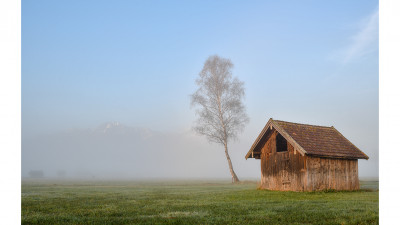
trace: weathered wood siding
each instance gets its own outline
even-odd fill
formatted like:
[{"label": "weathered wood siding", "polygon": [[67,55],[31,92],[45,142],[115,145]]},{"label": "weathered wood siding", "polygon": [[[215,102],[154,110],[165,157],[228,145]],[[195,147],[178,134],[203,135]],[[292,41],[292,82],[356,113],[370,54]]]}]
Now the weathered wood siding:
[{"label": "weathered wood siding", "polygon": [[359,190],[358,167],[358,159],[338,159],[326,158],[312,157],[308,156],[306,160],[307,176],[307,186],[306,190],[309,191],[330,189],[343,190]]},{"label": "weathered wood siding", "polygon": [[287,152],[276,152],[276,137],[278,134],[275,130],[271,136],[261,149],[261,188],[272,190],[293,191],[310,191],[330,189],[343,190],[355,190],[359,189],[358,169],[358,160],[323,158],[318,157],[302,156],[299,152],[295,151],[292,145],[287,143]]},{"label": "weathered wood siding", "polygon": [[303,191],[305,187],[304,185],[305,181],[305,175],[306,171],[305,164],[305,156],[303,156],[298,152],[294,150],[293,146],[287,143],[287,152],[276,152],[276,137],[278,133],[275,130],[269,139],[262,148],[261,153],[261,168],[262,172],[261,183],[261,187],[265,189],[275,190],[298,191]]}]

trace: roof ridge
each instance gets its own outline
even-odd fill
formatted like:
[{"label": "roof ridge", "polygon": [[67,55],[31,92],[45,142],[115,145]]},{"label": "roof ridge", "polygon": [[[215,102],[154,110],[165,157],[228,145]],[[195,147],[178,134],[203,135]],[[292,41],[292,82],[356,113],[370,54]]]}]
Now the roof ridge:
[{"label": "roof ridge", "polygon": [[300,123],[290,122],[286,121],[278,120],[273,119],[274,121],[288,123],[300,125],[310,126],[314,127],[329,128],[333,128],[333,126],[327,126],[315,125]]}]

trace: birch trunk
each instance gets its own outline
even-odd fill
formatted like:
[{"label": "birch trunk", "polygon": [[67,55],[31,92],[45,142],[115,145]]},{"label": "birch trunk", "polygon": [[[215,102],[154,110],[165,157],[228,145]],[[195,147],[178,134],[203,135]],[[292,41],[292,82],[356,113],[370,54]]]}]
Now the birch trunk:
[{"label": "birch trunk", "polygon": [[230,171],[232,178],[232,183],[239,182],[239,180],[236,174],[233,169],[232,163],[230,157],[228,153],[227,143],[225,142],[224,144],[225,148],[225,152],[226,156],[229,166]]}]

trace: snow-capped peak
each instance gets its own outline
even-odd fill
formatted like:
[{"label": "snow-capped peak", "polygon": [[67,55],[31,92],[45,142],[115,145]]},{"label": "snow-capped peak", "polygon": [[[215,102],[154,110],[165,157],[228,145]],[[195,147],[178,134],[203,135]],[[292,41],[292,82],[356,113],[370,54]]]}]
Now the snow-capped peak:
[{"label": "snow-capped peak", "polygon": [[121,127],[122,129],[123,125],[118,122],[108,122],[102,125],[97,128],[97,131],[102,131],[100,132],[105,133],[109,132],[110,129],[115,129]]}]

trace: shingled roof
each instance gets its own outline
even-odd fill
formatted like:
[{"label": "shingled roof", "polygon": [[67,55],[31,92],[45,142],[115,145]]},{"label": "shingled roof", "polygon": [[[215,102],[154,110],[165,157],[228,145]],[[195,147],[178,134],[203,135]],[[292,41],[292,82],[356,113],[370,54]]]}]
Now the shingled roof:
[{"label": "shingled roof", "polygon": [[274,120],[271,118],[267,123],[262,131],[253,144],[246,156],[246,158],[259,158],[253,155],[259,156],[262,146],[269,138],[273,130],[277,130],[294,148],[302,154],[321,157],[353,159],[366,159],[370,158],[347,139],[338,131],[333,127],[320,126],[296,123]]}]

